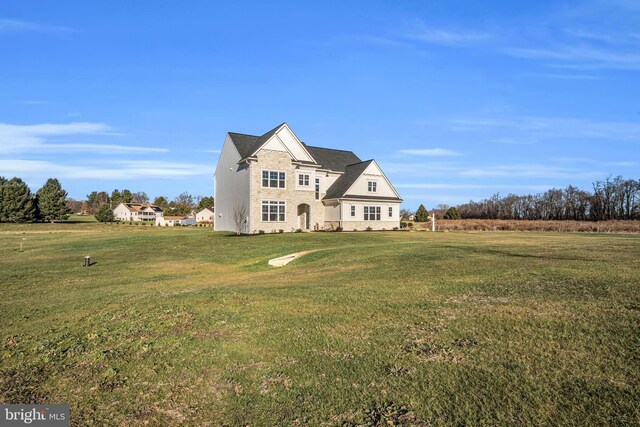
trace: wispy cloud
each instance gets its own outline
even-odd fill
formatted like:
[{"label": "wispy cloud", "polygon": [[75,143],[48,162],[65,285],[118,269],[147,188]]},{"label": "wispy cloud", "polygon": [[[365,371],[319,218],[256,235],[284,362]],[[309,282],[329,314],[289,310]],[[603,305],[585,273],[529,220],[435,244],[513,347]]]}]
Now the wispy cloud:
[{"label": "wispy cloud", "polygon": [[0,159],[0,170],[4,174],[10,176],[19,176],[32,180],[54,176],[63,179],[121,180],[128,181],[144,178],[167,179],[180,179],[198,176],[213,176],[213,171],[211,165],[158,161],[149,160],[141,161],[102,162],[98,164],[87,164],[80,166],[73,164],[65,164],[52,161],[16,159]]},{"label": "wispy cloud", "polygon": [[491,128],[501,128],[505,130],[522,132],[530,138],[563,138],[606,139],[612,141],[627,141],[636,142],[640,141],[640,122],[620,121],[616,122],[591,120],[579,118],[566,118],[523,116],[499,118],[488,117],[470,118],[459,118],[448,120],[449,125],[451,130],[463,132],[476,132]]},{"label": "wispy cloud", "polygon": [[0,33],[19,33],[26,32],[49,33],[67,34],[79,32],[79,30],[67,26],[51,25],[7,18],[0,18]]},{"label": "wispy cloud", "polygon": [[398,150],[398,153],[403,154],[418,156],[432,156],[436,157],[447,156],[458,156],[462,155],[458,152],[446,149],[440,148],[431,148],[427,149],[404,149]]},{"label": "wispy cloud", "polygon": [[19,125],[0,123],[0,154],[17,153],[38,153],[55,151],[70,152],[88,152],[104,154],[166,152],[167,148],[155,147],[145,147],[129,145],[85,143],[52,142],[50,138],[78,135],[117,135],[112,128],[102,123],[74,122],[65,124],[47,124]]},{"label": "wispy cloud", "polygon": [[599,171],[549,166],[536,164],[511,164],[509,165],[500,165],[472,168],[460,171],[460,176],[471,177],[521,177],[536,178],[559,179],[596,179],[606,175],[606,173]]},{"label": "wispy cloud", "polygon": [[407,25],[408,29],[398,33],[398,36],[402,38],[416,41],[422,43],[455,47],[458,47],[470,45],[485,41],[491,37],[490,33],[483,31],[452,28],[440,28],[429,26],[421,20],[417,20]]},{"label": "wispy cloud", "polygon": [[544,191],[555,186],[553,185],[539,185],[523,184],[519,185],[509,184],[499,184],[495,183],[491,184],[461,184],[439,183],[412,183],[408,184],[398,184],[394,186],[399,189],[444,190],[464,190],[485,189],[494,191],[519,190]]},{"label": "wispy cloud", "polygon": [[536,75],[545,78],[553,79],[570,80],[599,80],[602,78],[594,75],[578,74],[566,74],[550,73],[545,74],[538,74]]},{"label": "wispy cloud", "polygon": [[507,48],[503,50],[505,54],[515,57],[527,59],[537,59],[551,61],[551,65],[558,67],[581,69],[597,69],[601,68],[620,69],[640,69],[640,54],[636,53],[638,51],[630,51],[618,49],[609,49],[607,50],[586,45],[581,46],[569,45],[559,45],[553,48],[538,48],[534,47],[514,48]]}]

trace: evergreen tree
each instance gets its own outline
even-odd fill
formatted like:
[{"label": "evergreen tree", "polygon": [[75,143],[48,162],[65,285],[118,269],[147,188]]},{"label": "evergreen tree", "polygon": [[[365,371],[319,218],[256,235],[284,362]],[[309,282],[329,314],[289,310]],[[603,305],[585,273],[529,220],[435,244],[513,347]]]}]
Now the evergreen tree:
[{"label": "evergreen tree", "polygon": [[426,222],[429,220],[429,216],[428,212],[422,203],[417,210],[415,214],[415,220],[418,222]]},{"label": "evergreen tree", "polygon": [[122,196],[119,190],[115,188],[111,194],[111,206],[112,208],[116,208],[122,201]]},{"label": "evergreen tree", "polygon": [[17,223],[30,222],[35,219],[36,209],[31,191],[27,185],[19,178],[16,177],[4,183],[2,194],[3,220],[6,222],[12,222]]},{"label": "evergreen tree", "polygon": [[131,203],[132,201],[132,194],[130,190],[126,189],[125,188],[122,192],[121,197],[122,195],[122,199],[121,201],[125,203]]},{"label": "evergreen tree", "polygon": [[97,213],[96,216],[97,221],[102,222],[113,222],[114,220],[114,215],[112,210],[107,203],[101,206],[101,207]]},{"label": "evergreen tree", "polygon": [[50,178],[46,182],[36,193],[37,206],[39,214],[39,219],[48,222],[52,222],[55,220],[64,220],[68,218],[69,214],[69,210],[66,203],[67,196],[67,192],[63,190],[58,180]]},{"label": "evergreen tree", "polygon": [[109,195],[105,192],[98,192],[94,191],[87,195],[87,209],[91,214],[95,215],[104,204],[109,204],[110,202]]},{"label": "evergreen tree", "polygon": [[0,176],[0,222],[7,222],[6,215],[6,205],[4,193],[5,193],[5,188],[8,182],[4,177]]},{"label": "evergreen tree", "polygon": [[450,207],[445,213],[443,217],[444,219],[448,219],[457,220],[461,218],[459,213],[456,207]]},{"label": "evergreen tree", "polygon": [[199,211],[205,208],[209,208],[209,209],[213,210],[214,206],[214,199],[215,198],[206,196],[201,198],[200,197],[196,210]]}]

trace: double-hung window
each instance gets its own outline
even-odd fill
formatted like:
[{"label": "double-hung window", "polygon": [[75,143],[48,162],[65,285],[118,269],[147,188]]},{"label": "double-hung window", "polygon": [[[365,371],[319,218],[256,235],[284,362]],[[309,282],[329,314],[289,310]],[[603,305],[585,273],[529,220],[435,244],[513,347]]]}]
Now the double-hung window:
[{"label": "double-hung window", "polygon": [[368,192],[377,192],[377,182],[375,181],[367,181],[367,186]]},{"label": "double-hung window", "polygon": [[298,177],[298,185],[301,186],[309,186],[310,180],[310,176],[307,174],[299,174]]},{"label": "double-hung window", "polygon": [[284,222],[286,219],[285,211],[286,213],[286,206],[285,201],[262,201],[262,221],[271,222]]},{"label": "double-hung window", "polygon": [[351,217],[355,217],[356,215],[356,207],[355,205],[351,205],[350,209],[351,213]]},{"label": "double-hung window", "polygon": [[364,209],[364,220],[380,220],[381,218],[381,208],[378,206],[365,206]]},{"label": "double-hung window", "polygon": [[320,200],[320,180],[321,179],[317,178],[315,180],[315,198],[316,200]]},{"label": "double-hung window", "polygon": [[262,170],[262,187],[273,188],[285,188],[285,179],[286,175],[285,172]]},{"label": "double-hung window", "polygon": [[393,216],[393,207],[389,207],[388,210],[388,216],[391,217]]}]

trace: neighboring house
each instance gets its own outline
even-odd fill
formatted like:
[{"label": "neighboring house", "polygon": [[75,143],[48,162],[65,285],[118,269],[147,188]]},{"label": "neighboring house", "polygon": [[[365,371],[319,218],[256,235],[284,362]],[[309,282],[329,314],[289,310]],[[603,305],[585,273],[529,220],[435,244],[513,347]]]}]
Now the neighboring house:
[{"label": "neighboring house", "polygon": [[214,221],[214,211],[208,208],[205,208],[200,211],[196,213],[196,219],[197,223],[213,223]]},{"label": "neighboring house", "polygon": [[113,211],[115,220],[124,221],[145,221],[150,222],[154,221],[159,217],[163,217],[163,212],[161,208],[155,205],[147,203],[120,203]]},{"label": "neighboring house", "polygon": [[345,230],[388,229],[399,226],[399,210],[402,199],[374,160],[361,161],[353,152],[310,146],[300,141],[287,124],[283,123],[262,136],[228,133],[221,151],[214,178],[214,188],[216,201],[214,229],[219,230],[228,230],[254,233],[259,231],[328,230],[341,227]]},{"label": "neighboring house", "polygon": [[186,216],[166,216],[162,217],[157,217],[155,221],[157,226],[177,226],[175,225],[183,226],[187,226],[196,225],[196,221],[195,218]]}]

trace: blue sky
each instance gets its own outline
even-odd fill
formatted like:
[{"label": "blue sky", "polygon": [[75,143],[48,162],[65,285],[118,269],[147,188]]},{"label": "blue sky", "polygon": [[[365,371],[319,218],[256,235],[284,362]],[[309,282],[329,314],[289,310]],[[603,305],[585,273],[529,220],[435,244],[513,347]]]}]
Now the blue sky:
[{"label": "blue sky", "polygon": [[0,5],[0,175],[23,177],[35,191],[49,177],[58,177],[71,196],[79,199],[92,190],[128,189],[172,197],[184,191],[203,196],[212,193],[214,168],[226,131],[261,134],[285,120],[307,144],[352,150],[363,159],[376,158],[405,200],[405,206],[453,204],[486,197],[497,192],[523,194],[571,184],[589,189],[592,181],[614,175],[640,179],[640,2],[633,0],[543,2],[369,1],[259,2],[4,1]]}]

